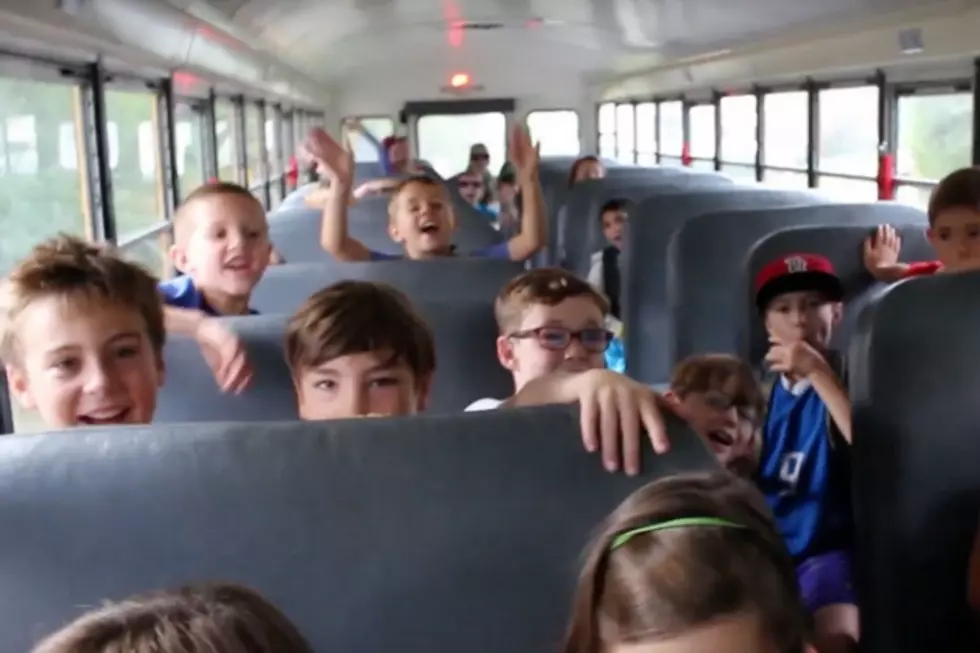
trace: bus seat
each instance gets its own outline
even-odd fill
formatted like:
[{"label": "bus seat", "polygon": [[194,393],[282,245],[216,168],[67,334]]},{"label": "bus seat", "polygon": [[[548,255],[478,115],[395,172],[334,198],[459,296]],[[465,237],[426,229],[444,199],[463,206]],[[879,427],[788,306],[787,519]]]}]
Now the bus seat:
[{"label": "bus seat", "polygon": [[376,161],[359,161],[355,162],[354,179],[354,184],[359,184],[371,180],[381,178],[385,176],[380,162]]},{"label": "bus seat", "polygon": [[502,287],[511,279],[524,271],[523,263],[500,259],[450,258],[421,261],[408,260],[346,263],[328,259],[315,263],[292,263],[269,267],[252,295],[252,306],[260,312],[291,314],[311,295],[318,290],[344,279],[375,281],[388,283],[403,291],[414,301],[453,301],[471,299],[492,302]]},{"label": "bus seat", "polygon": [[[868,229],[882,223],[901,225],[924,225],[927,219],[920,209],[894,203],[863,203],[797,207],[748,208],[699,216],[688,221],[675,234],[668,251],[668,304],[671,308],[668,318],[668,364],[672,366],[688,355],[706,352],[738,353],[739,325],[747,322],[746,313],[754,309],[740,283],[746,257],[760,238],[787,226],[862,226]],[[854,249],[855,264],[860,265],[860,250]]]},{"label": "bus seat", "polygon": [[[743,313],[744,321],[739,323],[738,342],[738,354],[755,367],[760,366],[769,346],[760,314],[751,308],[754,304],[754,279],[763,266],[778,258],[801,252],[820,254],[828,258],[832,263],[845,288],[845,309],[842,322],[834,331],[834,345],[841,351],[846,351],[858,316],[863,309],[885,286],[875,281],[864,267],[862,255],[863,242],[871,231],[867,226],[825,226],[793,227],[770,233],[755,243],[743,265],[741,276],[742,296],[749,310]],[[921,225],[907,225],[898,228],[902,239],[901,260],[910,262],[934,259],[935,255],[926,237],[925,230]]]},{"label": "bus seat", "polygon": [[[195,342],[185,337],[172,337],[165,346],[164,356],[167,372],[166,382],[159,393],[155,423],[172,423],[202,421],[272,421],[296,419],[296,407],[291,380],[283,349],[286,315],[264,315],[225,319],[244,341],[255,371],[251,386],[239,396],[221,393]],[[513,393],[512,379],[498,362],[495,344],[497,333],[491,301],[417,302],[417,307],[433,329],[436,344],[437,368],[431,392],[429,412],[459,412],[477,399],[488,397],[507,397]]]},{"label": "bus seat", "polygon": [[668,282],[668,246],[674,233],[686,222],[695,216],[729,208],[763,207],[818,203],[826,200],[811,192],[737,187],[733,186],[657,195],[642,201],[636,208],[626,226],[622,260],[623,282],[621,301],[626,328],[624,333],[627,372],[631,377],[648,384],[660,383],[668,380],[672,369],[666,346],[669,326],[667,290]]},{"label": "bus seat", "polygon": [[297,208],[305,208],[305,200],[308,195],[320,185],[316,182],[304,184],[297,188],[286,196],[272,213],[275,214]]},{"label": "bus seat", "polygon": [[575,407],[556,406],[401,419],[361,419],[314,423],[206,424],[99,429],[0,438],[0,570],[0,651],[27,652],[39,638],[106,600],[200,580],[239,582],[259,590],[296,622],[316,651],[466,651],[470,653],[528,653],[549,650],[563,633],[582,552],[594,526],[631,492],[654,479],[685,470],[714,469],[714,463],[700,440],[675,421],[669,423],[674,448],[664,456],[646,455],[640,477],[605,473],[598,457],[583,452]]},{"label": "bus seat", "polygon": [[856,581],[861,609],[862,650],[871,653],[920,653],[924,651],[980,651],[976,617],[970,614],[966,603],[967,561],[980,516],[980,412],[976,411],[980,388],[980,302],[980,275],[973,273],[917,278],[890,287],[860,315],[849,352],[850,384],[855,439],[853,471],[857,550]]}]

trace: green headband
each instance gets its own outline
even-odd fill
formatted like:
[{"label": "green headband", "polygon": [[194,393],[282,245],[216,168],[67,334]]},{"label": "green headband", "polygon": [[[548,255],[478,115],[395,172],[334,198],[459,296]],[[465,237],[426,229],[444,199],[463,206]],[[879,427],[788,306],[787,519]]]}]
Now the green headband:
[{"label": "green headband", "polygon": [[679,528],[692,527],[720,527],[741,529],[746,528],[742,525],[725,519],[710,517],[687,517],[641,526],[617,535],[610,546],[610,552],[623,546],[637,535]]}]

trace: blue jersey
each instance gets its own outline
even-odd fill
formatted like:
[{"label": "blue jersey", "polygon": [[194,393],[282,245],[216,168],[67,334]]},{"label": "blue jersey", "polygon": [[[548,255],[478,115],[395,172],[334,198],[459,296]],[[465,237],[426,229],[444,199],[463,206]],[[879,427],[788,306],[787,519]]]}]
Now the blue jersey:
[{"label": "blue jersey", "polygon": [[[165,305],[189,309],[196,309],[212,316],[220,316],[220,314],[208,304],[204,296],[196,287],[189,276],[182,275],[160,283],[158,287]],[[249,314],[254,315],[259,313],[255,310],[249,308]]]},{"label": "blue jersey", "polygon": [[831,422],[827,408],[812,386],[804,381],[791,389],[785,377],[778,377],[770,393],[767,415],[763,430],[763,438],[758,481],[790,552],[797,562],[829,550],[850,549],[852,540],[852,511],[850,487],[849,446]]}]

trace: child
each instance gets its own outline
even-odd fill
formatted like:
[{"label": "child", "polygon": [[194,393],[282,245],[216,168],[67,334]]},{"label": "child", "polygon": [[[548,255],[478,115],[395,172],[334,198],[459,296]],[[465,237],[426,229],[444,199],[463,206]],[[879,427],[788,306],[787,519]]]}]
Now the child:
[{"label": "child", "polygon": [[300,418],[304,420],[317,420],[374,415],[412,415],[425,410],[435,366],[435,348],[431,330],[402,293],[385,284],[356,281],[343,281],[314,293],[291,318],[286,328],[285,349],[296,392]]},{"label": "child", "polygon": [[674,372],[667,398],[673,404],[674,412],[687,421],[694,431],[704,438],[724,468],[740,476],[749,477],[754,476],[758,463],[759,429],[765,409],[765,400],[762,390],[749,365],[736,357],[722,354],[709,354],[689,357],[680,363]]},{"label": "child", "polygon": [[604,166],[598,157],[591,155],[587,155],[576,160],[571,167],[569,174],[568,186],[570,188],[580,182],[592,179],[601,179],[605,177],[606,171]]},{"label": "child", "polygon": [[313,653],[311,647],[293,623],[279,610],[256,592],[242,587],[226,584],[194,586],[135,597],[88,612],[38,644],[32,653]]},{"label": "child", "polygon": [[598,535],[591,541],[576,592],[563,653],[662,653],[675,652],[746,653],[803,653],[808,650],[808,619],[800,600],[793,564],[769,515],[765,502],[752,486],[728,474],[684,474],[656,481],[631,494],[599,527]]},{"label": "child", "polygon": [[483,176],[470,172],[465,172],[455,177],[455,182],[461,198],[483,216],[491,220],[496,220],[497,216],[493,209],[487,205],[487,195],[488,193]]},{"label": "child", "polygon": [[[392,239],[404,245],[406,259],[426,259],[455,255],[451,240],[455,220],[448,193],[440,182],[426,177],[412,177],[400,183],[393,192],[389,204],[389,233]],[[313,130],[307,146],[331,177],[331,187],[335,190],[324,207],[321,240],[324,249],[339,261],[382,260],[400,258],[371,250],[347,234],[347,208],[352,176],[353,164],[350,153],[345,151],[322,130]],[[473,256],[526,260],[546,242],[546,214],[538,176],[539,156],[524,130],[516,128],[510,149],[520,173],[522,192],[530,200],[524,214],[520,234],[509,240],[469,254]]]},{"label": "child", "polygon": [[179,207],[174,222],[174,242],[170,255],[181,275],[159,285],[164,300],[167,331],[192,336],[200,343],[205,357],[223,390],[240,392],[249,384],[252,374],[243,345],[233,332],[213,317],[256,314],[249,306],[251,293],[262,277],[269,263],[272,250],[264,208],[247,189],[235,184],[220,182],[202,186],[190,194]]},{"label": "child", "polygon": [[879,227],[874,235],[867,238],[864,244],[864,260],[866,268],[877,280],[890,283],[908,277],[925,276],[941,272],[958,272],[980,269],[980,168],[972,167],[955,171],[940,181],[931,196],[928,207],[929,226],[927,236],[936,253],[938,260],[908,264],[897,261],[902,243],[894,227],[885,225]]},{"label": "child", "polygon": [[623,245],[623,233],[627,216],[628,200],[618,198],[607,201],[601,209],[600,218],[603,234],[608,244],[605,248],[593,254],[588,279],[589,283],[609,299],[611,315],[621,321],[620,296],[621,280],[619,258]]},{"label": "child", "polygon": [[755,281],[756,300],[772,345],[765,359],[775,377],[768,398],[767,416],[764,423],[758,480],[797,565],[805,603],[815,618],[815,644],[820,653],[855,650],[859,635],[857,602],[851,582],[852,513],[850,482],[851,405],[844,382],[842,356],[830,350],[831,336],[841,317],[844,290],[828,259],[812,254],[794,254],[771,262],[760,271]]},{"label": "child", "polygon": [[[607,469],[614,472],[620,465],[619,451],[613,445],[621,439],[627,447],[624,451],[626,473],[638,472],[640,428],[645,428],[657,452],[666,451],[669,446],[660,419],[659,406],[663,401],[652,389],[605,369],[604,354],[614,335],[604,326],[609,303],[586,282],[561,269],[536,269],[518,276],[506,284],[495,301],[495,313],[498,326],[497,353],[500,364],[511,372],[514,380],[515,394],[507,400],[484,398],[469,405],[468,411],[495,409],[502,406],[517,406],[580,401],[585,445],[591,451],[596,450],[601,440]],[[609,415],[611,419],[598,420],[598,414]]]},{"label": "child", "polygon": [[0,357],[3,361],[11,393],[25,409],[36,409],[47,428],[60,429],[82,425],[145,424],[153,419],[157,392],[164,379],[162,352],[165,336],[163,309],[156,287],[157,280],[140,266],[125,261],[115,253],[73,237],[60,236],[36,245],[28,255],[17,263],[2,284],[0,298]]}]

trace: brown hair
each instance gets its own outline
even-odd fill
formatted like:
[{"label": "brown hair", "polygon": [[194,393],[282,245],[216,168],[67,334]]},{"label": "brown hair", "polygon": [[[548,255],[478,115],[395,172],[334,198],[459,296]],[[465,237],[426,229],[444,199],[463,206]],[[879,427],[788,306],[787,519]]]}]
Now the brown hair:
[{"label": "brown hair", "polygon": [[[439,181],[427,175],[412,175],[402,180],[392,188],[389,199],[388,208],[389,218],[393,218],[395,213],[397,199],[404,190],[409,186],[415,184],[437,188],[445,193],[445,189]],[[449,210],[453,211],[450,205]]]},{"label": "brown hair", "polygon": [[341,356],[367,352],[390,351],[393,361],[403,361],[408,365],[417,381],[433,373],[436,365],[434,338],[430,328],[403,293],[386,284],[350,280],[339,282],[312,295],[289,320],[286,330],[285,347],[287,362],[295,375],[301,369],[315,367]]},{"label": "brown hair", "polygon": [[135,597],[90,612],[39,643],[32,653],[314,653],[303,636],[286,616],[258,593],[243,587],[229,584],[192,586]]},{"label": "brown hair", "polygon": [[0,286],[0,358],[8,363],[17,362],[19,353],[16,332],[17,320],[30,304],[42,298],[53,296],[71,300],[86,299],[116,305],[139,313],[143,319],[151,345],[159,356],[165,341],[165,332],[162,300],[157,289],[158,279],[140,265],[124,260],[121,256],[106,247],[88,243],[78,238],[62,234],[37,245],[22,259],[18,262]]},{"label": "brown hair", "polygon": [[[754,614],[778,651],[788,653],[803,652],[808,629],[808,618],[801,599],[794,564],[773,522],[763,496],[749,483],[724,472],[676,475],[651,483],[632,494],[600,525],[597,536],[592,540],[579,582],[564,648],[564,653],[603,653],[617,644],[670,639],[725,615]],[[713,518],[733,522],[742,528],[705,525],[671,527],[661,531],[638,534],[613,550],[613,543],[619,535],[637,528],[684,518]]]},{"label": "brown hair", "polygon": [[729,397],[735,406],[753,408],[756,419],[760,419],[765,412],[766,400],[762,388],[751,368],[746,362],[734,356],[723,354],[706,354],[688,357],[679,363],[675,369],[671,381],[671,391],[678,397],[682,399],[690,393],[717,390]]},{"label": "brown hair", "polygon": [[608,300],[594,289],[590,284],[571,273],[559,268],[540,268],[523,273],[512,279],[502,288],[495,301],[495,315],[500,334],[506,334],[518,328],[524,312],[530,306],[536,304],[554,306],[569,298],[576,297],[586,297],[593,300],[604,316],[608,314],[610,307]]},{"label": "brown hair", "polygon": [[187,212],[187,207],[200,200],[220,196],[237,197],[253,203],[265,216],[265,207],[249,190],[240,184],[223,181],[217,181],[199,186],[185,197],[178,207],[174,219],[175,229],[183,222]]},{"label": "brown hair", "polygon": [[941,213],[953,208],[967,208],[976,211],[980,211],[980,167],[968,167],[954,171],[943,178],[935,188],[930,198],[928,206],[928,215],[930,226],[934,226],[935,221]]},{"label": "brown hair", "polygon": [[574,161],[570,169],[567,186],[570,188],[574,186],[577,180],[577,175],[579,170],[584,164],[592,162],[602,166],[602,162],[597,156],[591,155],[586,155]]}]

